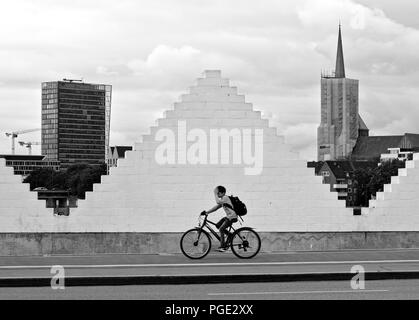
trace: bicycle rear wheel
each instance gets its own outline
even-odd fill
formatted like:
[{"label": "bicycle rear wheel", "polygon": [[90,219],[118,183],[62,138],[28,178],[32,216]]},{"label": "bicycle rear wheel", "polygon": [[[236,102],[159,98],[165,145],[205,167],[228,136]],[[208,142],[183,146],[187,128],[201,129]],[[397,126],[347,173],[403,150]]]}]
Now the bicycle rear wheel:
[{"label": "bicycle rear wheel", "polygon": [[180,242],[180,247],[183,254],[187,257],[191,259],[200,259],[206,256],[210,252],[211,248],[211,241],[210,237],[207,232],[198,228],[194,228],[187,231],[182,235]]},{"label": "bicycle rear wheel", "polygon": [[234,254],[238,257],[244,259],[249,259],[257,255],[261,247],[261,241],[259,235],[251,228],[247,227],[243,227],[236,230],[233,234],[231,244],[231,248]]}]

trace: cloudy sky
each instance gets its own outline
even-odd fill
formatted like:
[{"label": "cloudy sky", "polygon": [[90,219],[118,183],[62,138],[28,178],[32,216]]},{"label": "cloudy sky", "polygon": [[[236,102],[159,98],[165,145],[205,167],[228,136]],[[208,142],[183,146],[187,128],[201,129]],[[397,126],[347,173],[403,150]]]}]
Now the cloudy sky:
[{"label": "cloudy sky", "polygon": [[[87,82],[113,84],[111,132],[111,145],[133,145],[164,112],[171,107],[205,69],[220,69],[255,108],[263,113],[285,138],[306,160],[316,159],[316,132],[320,119],[320,71],[334,69],[339,19],[342,24],[343,45],[347,77],[360,80],[360,112],[372,135],[385,135],[419,132],[419,57],[419,2],[412,0],[242,0],[238,1],[216,0],[140,0],[15,0],[1,3],[0,15],[0,153],[10,153],[10,141],[4,132],[41,127],[41,82],[72,78],[82,78]],[[40,142],[40,131],[19,136],[19,140]],[[17,153],[26,154],[26,148],[17,145]],[[40,146],[33,146],[33,153],[40,153]]]}]

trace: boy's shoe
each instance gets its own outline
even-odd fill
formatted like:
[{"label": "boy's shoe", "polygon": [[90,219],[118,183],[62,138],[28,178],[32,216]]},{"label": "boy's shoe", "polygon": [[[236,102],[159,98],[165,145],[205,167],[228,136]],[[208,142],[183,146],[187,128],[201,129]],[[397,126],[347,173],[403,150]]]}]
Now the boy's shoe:
[{"label": "boy's shoe", "polygon": [[226,247],[219,247],[217,251],[221,252],[225,252],[229,249]]}]

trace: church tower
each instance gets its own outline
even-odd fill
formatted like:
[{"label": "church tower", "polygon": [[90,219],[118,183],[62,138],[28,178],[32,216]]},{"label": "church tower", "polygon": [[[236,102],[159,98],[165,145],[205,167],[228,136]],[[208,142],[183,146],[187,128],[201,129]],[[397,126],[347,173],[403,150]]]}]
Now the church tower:
[{"label": "church tower", "polygon": [[368,135],[368,130],[364,123],[359,115],[358,102],[358,80],[346,78],[345,71],[341,31],[341,26],[339,25],[338,39],[336,60],[335,71],[330,74],[322,73],[321,78],[321,122],[317,132],[318,154],[318,161],[335,160],[346,158],[350,155],[355,145],[359,135]]}]

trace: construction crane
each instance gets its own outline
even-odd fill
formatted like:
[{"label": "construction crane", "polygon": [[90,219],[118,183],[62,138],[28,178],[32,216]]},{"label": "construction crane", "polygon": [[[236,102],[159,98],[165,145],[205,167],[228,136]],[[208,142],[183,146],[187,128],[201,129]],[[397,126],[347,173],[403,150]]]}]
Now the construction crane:
[{"label": "construction crane", "polygon": [[70,83],[75,82],[83,82],[83,78],[79,80],[80,79],[68,79],[64,78],[63,81],[70,82]]},{"label": "construction crane", "polygon": [[41,130],[40,128],[36,128],[34,129],[30,129],[18,131],[9,132],[5,133],[7,137],[11,136],[11,149],[13,156],[15,153],[15,138],[16,138],[21,134],[30,133],[28,132],[33,132]]},{"label": "construction crane", "polygon": [[25,146],[29,149],[28,150],[29,153],[27,154],[31,155],[32,153],[32,145],[39,145],[42,143],[38,142],[27,142],[20,141],[18,142],[21,146]]}]

